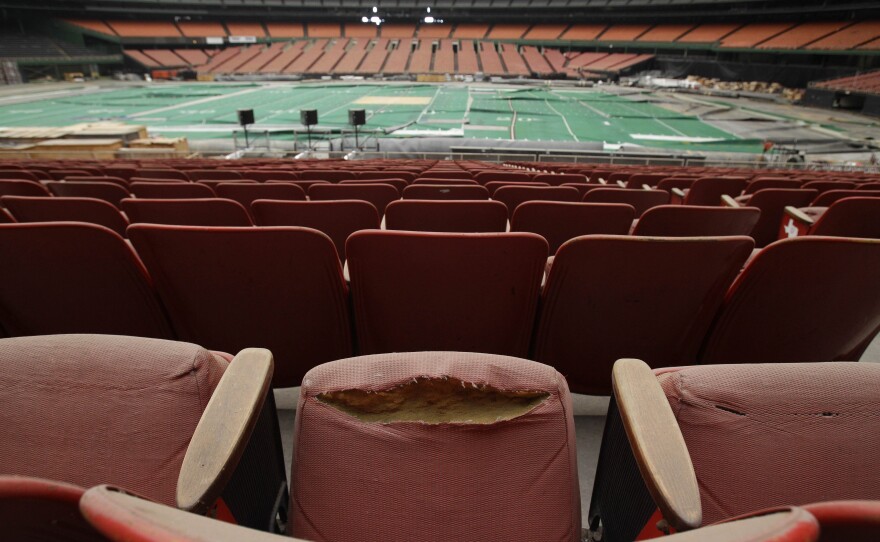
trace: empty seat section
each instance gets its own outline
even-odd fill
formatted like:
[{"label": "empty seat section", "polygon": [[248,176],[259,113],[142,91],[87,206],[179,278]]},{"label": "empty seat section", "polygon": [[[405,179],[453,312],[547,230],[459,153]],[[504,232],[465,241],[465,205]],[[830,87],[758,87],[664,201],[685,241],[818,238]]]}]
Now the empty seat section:
[{"label": "empty seat section", "polygon": [[50,196],[51,194],[41,183],[29,180],[22,180],[0,179],[0,196],[30,196],[37,197]]},{"label": "empty seat section", "polygon": [[352,346],[347,302],[348,295],[340,263],[332,242],[326,235],[308,228],[216,228],[134,225],[129,230],[130,238],[149,269],[180,338],[225,351],[233,351],[257,344],[269,349],[275,358],[274,387],[299,386],[305,372],[318,364],[352,355]]},{"label": "empty seat section", "polygon": [[116,207],[102,200],[89,198],[43,197],[31,197],[3,196],[0,200],[0,204],[8,209],[17,222],[84,222],[101,225],[124,237],[128,222]]},{"label": "empty seat section", "polygon": [[876,21],[861,21],[844,28],[824,38],[804,46],[805,49],[828,50],[843,50],[854,49],[860,45],[873,40],[880,36],[880,22]]},{"label": "empty seat section", "polygon": [[540,284],[547,255],[547,243],[537,235],[524,233],[500,234],[453,234],[371,231],[361,231],[349,237],[346,249],[351,280],[355,323],[361,353],[443,350],[466,352],[480,352],[524,356],[528,350]]},{"label": "empty seat section", "polygon": [[259,69],[259,73],[281,73],[301,55],[306,43],[305,41],[297,41],[289,46]]},{"label": "empty seat section", "polygon": [[464,74],[473,74],[480,71],[476,52],[474,40],[461,40],[459,43],[459,47],[457,56],[458,60],[458,67],[457,72]]},{"label": "empty seat section", "polygon": [[305,73],[323,54],[324,50],[327,45],[329,40],[325,39],[318,39],[313,42],[306,44],[302,54],[298,55],[283,71],[283,73]]},{"label": "empty seat section", "polygon": [[469,23],[460,23],[455,26],[452,36],[454,38],[466,38],[481,39],[485,37],[489,29],[489,24]]},{"label": "empty seat section", "polygon": [[576,202],[580,199],[580,195],[576,189],[569,187],[513,186],[502,186],[496,190],[492,195],[492,199],[500,201],[506,205],[508,209],[509,216],[513,216],[515,209],[522,203],[529,201],[545,201]]},{"label": "empty seat section", "polygon": [[547,76],[556,72],[536,47],[530,46],[522,46],[522,56],[528,65],[530,72],[542,76]]},{"label": "empty seat section", "polygon": [[356,72],[362,74],[364,73],[371,74],[379,73],[381,70],[389,53],[388,48],[389,40],[385,38],[381,38],[372,42],[372,48],[370,48]]},{"label": "empty seat section", "polygon": [[355,73],[356,69],[363,60],[367,53],[366,49],[371,40],[362,37],[356,40],[352,40],[352,44],[345,52],[343,56],[332,70],[333,73]]},{"label": "empty seat section", "polygon": [[57,196],[68,197],[79,197],[99,199],[117,206],[122,199],[131,197],[131,193],[126,189],[114,183],[104,182],[68,182],[58,181],[47,183],[47,186],[52,193]]},{"label": "empty seat section", "polygon": [[554,255],[561,245],[569,240],[579,236],[595,234],[628,235],[636,212],[631,206],[622,204],[608,204],[530,201],[518,205],[513,214],[510,226],[511,231],[531,232],[542,236],[548,241],[550,254]]},{"label": "empty seat section", "polygon": [[202,38],[209,37],[226,37],[227,33],[222,24],[218,22],[200,21],[185,21],[181,20],[176,23],[182,34],[186,37]]},{"label": "empty seat section", "polygon": [[414,184],[404,188],[402,193],[403,199],[442,200],[488,200],[490,195],[488,190],[484,187],[475,184],[471,185],[441,184],[437,185],[429,184]]},{"label": "empty seat section", "polygon": [[155,179],[171,179],[183,181],[188,181],[189,179],[184,172],[174,169],[139,168],[133,177]]},{"label": "empty seat section", "polygon": [[396,178],[382,179],[376,178],[378,179],[351,179],[338,182],[341,186],[347,184],[352,185],[375,184],[387,184],[395,187],[400,193],[409,185],[407,181]]},{"label": "empty seat section", "polygon": [[383,184],[349,184],[345,185],[317,184],[309,187],[308,195],[311,200],[321,201],[354,199],[366,201],[374,205],[381,218],[384,214],[386,206],[392,201],[400,199],[400,194],[394,186]]},{"label": "empty seat section", "polygon": [[305,36],[304,28],[302,23],[276,22],[267,22],[266,26],[269,36],[276,38],[301,38]]},{"label": "empty seat section", "polygon": [[199,66],[205,64],[209,58],[201,49],[174,49],[175,54],[179,56],[191,66]]},{"label": "empty seat section", "polygon": [[330,237],[336,248],[340,260],[346,260],[345,244],[349,236],[356,231],[367,229],[380,229],[380,218],[375,206],[368,202],[359,200],[315,201],[293,201],[257,200],[252,203],[251,208],[257,226],[296,226],[316,229]]},{"label": "empty seat section", "polygon": [[274,183],[258,184],[236,183],[222,183],[216,186],[216,192],[219,197],[236,201],[249,210],[252,202],[258,199],[279,200],[306,200],[306,192],[300,187],[291,183]]},{"label": "empty seat section", "polygon": [[412,48],[412,43],[417,42],[416,40],[402,39],[397,42],[396,47],[389,52],[385,63],[382,72],[389,74],[402,74],[406,72]]},{"label": "empty seat section", "polygon": [[186,65],[186,61],[177,55],[172,50],[154,49],[143,50],[144,54],[157,61],[160,66],[167,67],[178,67]]},{"label": "empty seat section", "polygon": [[634,41],[640,36],[650,29],[652,25],[628,24],[615,24],[606,29],[598,38],[599,41]]},{"label": "empty seat section", "polygon": [[644,236],[671,237],[726,236],[748,236],[758,221],[761,213],[759,209],[752,207],[742,207],[738,208],[695,206],[664,205],[651,208],[645,211],[634,228],[633,235]]},{"label": "empty seat section", "polygon": [[262,67],[268,64],[280,54],[288,44],[284,42],[276,42],[264,49],[260,50],[249,60],[243,59],[241,64],[234,68],[234,71],[240,73],[255,73],[260,72]]},{"label": "empty seat section", "polygon": [[266,33],[262,23],[239,22],[226,22],[225,24],[228,31],[231,36],[252,36],[260,38],[266,37]]},{"label": "empty seat section", "polygon": [[134,182],[130,184],[130,191],[136,198],[147,199],[181,199],[204,198],[215,198],[216,194],[210,186],[201,183],[177,182]]},{"label": "empty seat section", "polygon": [[453,49],[453,41],[448,39],[438,41],[438,46],[435,53],[433,65],[431,71],[432,73],[445,74],[449,73],[450,74],[455,72],[455,53]]},{"label": "empty seat section", "polygon": [[760,44],[757,48],[764,49],[796,49],[827,36],[839,30],[848,24],[844,22],[815,22],[800,24],[791,29],[776,36]]},{"label": "empty seat section", "polygon": [[252,226],[247,210],[240,203],[231,200],[215,198],[209,199],[182,199],[126,199],[121,202],[120,207],[127,216],[132,224],[140,223],[205,226]]},{"label": "empty seat section", "polygon": [[129,185],[128,181],[118,177],[104,176],[69,176],[64,179],[65,182],[107,182],[115,184],[127,189]]},{"label": "empty seat section", "polygon": [[527,40],[534,40],[553,41],[557,40],[560,36],[569,26],[565,24],[536,24],[522,37]]},{"label": "empty seat section", "polygon": [[788,23],[751,23],[724,37],[721,41],[721,47],[738,48],[752,48],[769,39],[788,30],[795,25]]},{"label": "empty seat section", "polygon": [[694,28],[694,25],[688,24],[662,24],[656,26],[639,36],[636,41],[659,42],[673,42]]},{"label": "empty seat section", "polygon": [[523,58],[518,51],[515,44],[507,43],[503,44],[498,44],[504,64],[508,74],[526,76],[530,75],[530,71]]},{"label": "empty seat section", "polygon": [[431,71],[430,67],[432,63],[433,51],[432,42],[429,40],[418,40],[418,45],[411,55],[407,71],[410,73],[419,74],[429,73]]},{"label": "empty seat section", "polygon": [[754,247],[752,240],[746,237],[712,238],[647,238],[615,236],[583,236],[567,242],[558,250],[542,295],[542,309],[535,340],[534,359],[552,365],[565,375],[572,390],[582,393],[605,395],[611,394],[611,368],[619,358],[637,357],[656,367],[695,364],[701,343],[724,296]]},{"label": "empty seat section", "polygon": [[147,274],[138,257],[122,237],[109,229],[94,224],[60,223],[0,224],[0,269],[0,326],[9,335],[46,335],[64,333],[94,333],[163,338],[172,338],[172,332]]},{"label": "empty seat section", "polygon": [[488,75],[505,75],[506,73],[502,64],[501,58],[492,42],[477,42],[479,57],[483,72]]},{"label": "empty seat section", "polygon": [[138,21],[107,21],[107,23],[120,37],[127,38],[151,38],[164,37],[181,38],[181,34],[172,22],[136,20]]},{"label": "empty seat section", "polygon": [[480,233],[505,232],[507,228],[507,209],[502,203],[494,201],[433,201],[404,199],[390,203],[386,209],[385,224],[387,230],[400,230],[434,232]]},{"label": "empty seat section", "polygon": [[676,41],[684,43],[714,43],[718,42],[723,38],[734,31],[742,25],[734,23],[729,24],[719,23],[717,24],[703,24],[699,25],[684,35],[679,37]]},{"label": "empty seat section", "polygon": [[607,25],[601,24],[573,24],[562,35],[560,39],[564,41],[591,41],[596,39],[607,27]]},{"label": "empty seat section", "polygon": [[[410,38],[414,37],[417,25],[404,23],[392,23],[390,24],[383,24],[381,27],[381,33],[384,38]],[[373,30],[373,36],[375,36],[375,27]]]},{"label": "empty seat section", "polygon": [[344,180],[356,179],[357,175],[350,170],[314,169],[307,169],[299,171],[300,179],[303,180],[321,180],[333,182],[336,182]]},{"label": "empty seat section", "polygon": [[344,54],[349,41],[347,38],[338,38],[313,65],[307,69],[307,73],[325,74],[331,72],[336,65],[340,62]]},{"label": "empty seat section", "polygon": [[238,180],[243,178],[238,171],[219,169],[204,169],[202,170],[189,170],[185,172],[190,181],[213,180]]},{"label": "empty seat section", "polygon": [[880,190],[876,191],[870,190],[856,190],[830,190],[819,194],[810,204],[811,207],[829,207],[839,200],[852,197],[880,197]]},{"label": "empty seat section", "polygon": [[850,197],[839,200],[830,206],[810,229],[810,235],[861,238],[874,239],[880,239],[880,198],[870,198]]}]

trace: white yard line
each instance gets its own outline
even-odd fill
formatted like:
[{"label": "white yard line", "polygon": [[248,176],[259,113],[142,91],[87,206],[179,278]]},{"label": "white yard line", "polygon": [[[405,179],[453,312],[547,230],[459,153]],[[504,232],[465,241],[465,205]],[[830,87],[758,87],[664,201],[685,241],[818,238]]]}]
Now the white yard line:
[{"label": "white yard line", "polygon": [[567,130],[574,140],[574,141],[579,142],[579,139],[572,130],[565,117],[565,116],[560,113],[556,108],[551,105],[547,99],[545,99],[545,104],[555,113],[560,116]]},{"label": "white yard line", "polygon": [[178,109],[211,102],[235,96],[238,96],[264,90],[264,87],[257,87],[218,96],[214,96],[197,100],[190,101],[174,105],[142,112],[130,115],[129,118],[137,118],[143,116],[148,116]]},{"label": "white yard line", "polygon": [[421,123],[422,118],[433,104],[440,92],[443,87],[438,85],[437,89],[428,104],[423,109],[420,113],[415,122],[417,124]]}]

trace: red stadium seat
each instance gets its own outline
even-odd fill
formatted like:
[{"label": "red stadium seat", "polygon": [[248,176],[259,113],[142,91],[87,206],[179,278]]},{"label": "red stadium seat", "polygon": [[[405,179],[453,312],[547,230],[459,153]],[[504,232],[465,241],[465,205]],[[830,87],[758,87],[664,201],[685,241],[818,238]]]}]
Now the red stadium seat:
[{"label": "red stadium seat", "polygon": [[239,172],[243,178],[263,182],[271,180],[286,181],[299,179],[299,175],[297,172],[288,170],[243,170]]},{"label": "red stadium seat", "polygon": [[299,385],[305,372],[318,364],[352,355],[352,345],[348,311],[348,292],[342,274],[342,269],[332,242],[326,235],[312,229],[289,227],[257,228],[215,228],[151,225],[134,225],[129,228],[130,238],[154,279],[159,293],[180,339],[206,345],[213,349],[233,351],[255,344],[270,349],[275,358],[274,387],[287,387]]},{"label": "red stadium seat", "polygon": [[543,270],[547,256],[547,243],[537,235],[524,233],[506,234],[452,234],[376,231],[361,231],[349,237],[346,249],[351,280],[355,322],[361,354],[388,352],[446,350],[493,353],[522,356],[527,354]]},{"label": "red stadium seat", "polygon": [[414,185],[480,185],[477,181],[465,179],[442,179],[422,178],[414,180],[411,184]]},{"label": "red stadium seat", "polygon": [[397,178],[385,178],[383,179],[353,179],[340,181],[339,184],[343,185],[350,184],[388,184],[394,186],[401,193],[409,184],[406,180]]},{"label": "red stadium seat", "polygon": [[559,249],[544,289],[541,314],[535,339],[534,359],[552,365],[565,375],[573,391],[608,396],[611,392],[611,368],[615,361],[623,357],[640,356],[654,367],[694,364],[705,335],[728,288],[751,253],[753,241],[746,237],[710,238],[659,238],[608,236],[585,236],[569,241]]},{"label": "red stadium seat", "polygon": [[133,196],[127,189],[122,187],[117,184],[108,182],[71,182],[57,181],[47,183],[47,187],[55,196],[66,197],[91,198],[103,200],[113,205],[118,207],[121,200]]},{"label": "red stadium seat", "polygon": [[470,172],[457,170],[427,170],[418,176],[416,180],[421,179],[455,179],[474,180],[474,176]]},{"label": "red stadium seat", "polygon": [[10,336],[67,333],[96,333],[164,338],[172,338],[172,332],[146,271],[137,256],[122,237],[107,228],[85,223],[33,223],[0,225],[0,260],[17,264],[0,266],[0,325]]},{"label": "red stadium seat", "polygon": [[195,170],[188,170],[184,172],[190,181],[195,181],[212,180],[216,181],[235,180],[240,180],[244,177],[237,171],[225,169],[197,169]]},{"label": "red stadium seat", "polygon": [[665,191],[671,194],[674,188],[682,191],[690,189],[697,179],[692,177],[668,177],[659,181],[655,189]]},{"label": "red stadium seat", "polygon": [[801,188],[816,190],[821,194],[833,190],[851,190],[855,189],[856,185],[854,182],[823,180],[815,180],[804,183]]},{"label": "red stadium seat", "polygon": [[188,176],[182,171],[174,169],[139,168],[141,169],[137,169],[136,174],[132,176],[134,177],[156,179],[169,179],[185,181],[189,180]]},{"label": "red stadium seat", "polygon": [[861,238],[880,239],[880,197],[848,197],[834,201],[829,208],[808,208],[809,214],[792,207],[786,207],[780,230],[780,238],[808,235]]},{"label": "red stadium seat", "polygon": [[533,182],[545,183],[551,186],[561,186],[565,184],[584,184],[588,183],[586,175],[571,173],[565,174],[548,174],[537,174],[530,180]]},{"label": "red stadium seat", "polygon": [[512,217],[517,207],[522,203],[530,201],[578,202],[579,198],[579,194],[576,189],[569,187],[543,187],[521,186],[505,186],[498,188],[493,194],[491,199],[500,201],[506,205],[508,209],[508,214]]},{"label": "red stadium seat", "polygon": [[589,191],[583,196],[582,201],[590,203],[621,203],[631,205],[635,210],[637,219],[646,211],[652,207],[668,204],[670,197],[669,193],[663,190],[636,190],[616,188],[596,188]]},{"label": "red stadium seat", "polygon": [[880,240],[873,240],[809,236],[779,241],[768,246],[750,261],[730,290],[700,353],[700,363],[736,363],[746,360],[761,362],[789,362],[857,360],[880,328],[880,289],[876,288],[877,271],[880,267]]},{"label": "red stadium seat", "polygon": [[511,231],[531,232],[542,236],[547,240],[552,256],[567,241],[579,236],[593,234],[628,235],[635,217],[635,210],[630,205],[533,201],[520,204],[516,209],[511,220]]},{"label": "red stadium seat", "polygon": [[300,179],[303,180],[321,180],[333,182],[338,182],[343,180],[356,179],[358,175],[353,172],[345,170],[329,170],[305,169],[299,171]]},{"label": "red stadium seat", "polygon": [[761,190],[768,189],[800,189],[803,183],[800,180],[787,178],[778,178],[760,177],[748,182],[742,194],[748,195],[753,194]]},{"label": "red stadium seat", "polygon": [[759,209],[752,207],[740,207],[736,208],[724,207],[665,205],[648,209],[639,220],[631,234],[641,236],[672,237],[726,236],[749,235],[758,221],[761,213]]},{"label": "red stadium seat", "polygon": [[0,196],[20,196],[43,197],[52,195],[41,183],[35,181],[27,180],[0,179]]},{"label": "red stadium seat", "polygon": [[129,182],[119,177],[105,176],[69,176],[62,179],[66,182],[107,182],[117,184],[123,188],[128,189]]},{"label": "red stadium seat", "polygon": [[16,223],[16,220],[9,213],[6,209],[0,207],[0,224]]},{"label": "red stadium seat", "polygon": [[811,207],[829,207],[838,200],[851,197],[858,197],[862,198],[873,197],[880,197],[880,190],[831,190],[820,193],[810,204]]},{"label": "red stadium seat", "polygon": [[880,530],[880,501],[874,500],[860,500],[858,501],[835,501],[807,504],[802,508],[816,518],[820,526],[821,532],[820,541],[870,542],[876,539],[877,534]]},{"label": "red stadium seat", "polygon": [[728,196],[735,197],[740,195],[746,187],[747,179],[740,177],[704,177],[696,180],[686,192],[673,189],[673,203],[676,203],[676,198],[680,199],[679,203],[686,205],[717,206],[722,204],[722,196]]},{"label": "red stadium seat", "polygon": [[88,169],[50,169],[49,173],[52,179],[59,181],[64,180],[68,176],[86,176],[99,175],[99,171]]},{"label": "red stadium seat", "polygon": [[232,180],[203,179],[195,182],[198,184],[202,184],[211,187],[216,193],[217,187],[221,184],[239,184],[254,185],[263,184],[253,180],[234,179]]},{"label": "red stadium seat", "polygon": [[308,187],[309,199],[319,201],[353,199],[366,201],[374,205],[382,218],[384,214],[386,206],[392,201],[400,199],[400,194],[394,186],[385,184],[318,184]]},{"label": "red stadium seat", "polygon": [[82,488],[71,484],[21,476],[0,476],[0,521],[3,525],[4,536],[16,541],[25,542],[44,540],[56,540],[82,542],[105,542],[109,540],[92,527],[81,514],[79,508],[80,500],[86,491]]},{"label": "red stadium seat", "polygon": [[367,229],[379,229],[381,222],[376,208],[369,202],[357,200],[315,201],[281,201],[257,200],[250,205],[257,226],[296,226],[312,228],[320,231],[330,237],[336,248],[340,260],[345,260],[345,244],[349,236],[356,231]]},{"label": "red stadium seat", "polygon": [[0,169],[0,180],[27,180],[35,182],[40,181],[42,176],[38,175],[31,171],[16,169]]},{"label": "red stadium seat", "polygon": [[405,188],[402,193],[403,199],[412,200],[489,200],[489,191],[484,187],[477,184],[468,184],[464,185],[446,184],[435,185],[431,184],[414,184]]},{"label": "red stadium seat", "polygon": [[387,206],[385,219],[386,229],[428,232],[478,233],[505,232],[507,228],[507,209],[502,203],[494,201],[476,201],[472,200],[456,201],[416,200],[405,199],[392,202]]},{"label": "red stadium seat", "polygon": [[253,224],[246,209],[239,203],[231,200],[216,198],[210,199],[126,199],[121,202],[120,207],[126,214],[132,224],[142,223],[201,226],[252,226]]},{"label": "red stadium seat", "polygon": [[484,185],[489,182],[498,181],[502,181],[510,183],[523,182],[532,182],[532,176],[526,173],[514,171],[498,170],[489,170],[480,172],[473,176],[474,180]]},{"label": "red stadium seat", "polygon": [[276,183],[253,184],[245,183],[222,183],[215,186],[218,197],[234,200],[243,205],[246,209],[250,209],[252,202],[259,199],[297,201],[306,201],[306,193],[302,188],[294,184]]},{"label": "red stadium seat", "polygon": [[409,171],[387,170],[382,171],[362,171],[358,173],[357,178],[360,180],[382,179],[391,178],[401,178],[411,184],[417,177],[417,174]]},{"label": "red stadium seat", "polygon": [[757,248],[762,248],[777,240],[779,235],[779,226],[784,215],[785,208],[789,206],[798,207],[806,206],[817,194],[816,190],[798,189],[766,188],[758,191],[748,197],[746,201],[740,202],[725,198],[725,202],[731,206],[747,205],[759,209],[761,214],[750,234],[755,240]]},{"label": "red stadium seat", "polygon": [[17,222],[83,222],[100,225],[112,230],[125,238],[128,221],[116,207],[102,200],[87,198],[44,197],[33,197],[3,196],[0,201],[15,217]]},{"label": "red stadium seat", "polygon": [[201,183],[179,182],[132,182],[129,186],[131,192],[136,198],[143,199],[188,199],[211,198],[217,197],[215,192],[211,187]]},{"label": "red stadium seat", "polygon": [[[421,540],[428,533],[437,540],[475,540],[497,542],[516,540],[552,540],[574,542],[580,540],[580,511],[571,398],[563,376],[547,366],[511,357],[463,352],[420,352],[359,357],[336,361],[315,368],[306,375],[298,404],[291,476],[290,534],[310,540]],[[350,470],[353,464],[362,473],[382,473],[382,484],[366,484]],[[541,495],[529,501],[527,514],[523,510],[524,495]],[[391,523],[375,519],[390,514],[397,518]],[[345,516],[340,510],[360,511]],[[386,410],[393,403],[396,413]]]}]

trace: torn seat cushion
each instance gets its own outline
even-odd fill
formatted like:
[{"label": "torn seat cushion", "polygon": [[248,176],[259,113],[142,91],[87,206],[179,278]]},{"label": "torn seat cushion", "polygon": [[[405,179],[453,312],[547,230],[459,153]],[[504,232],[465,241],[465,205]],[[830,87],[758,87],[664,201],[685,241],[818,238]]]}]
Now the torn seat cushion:
[{"label": "torn seat cushion", "polygon": [[163,340],[105,335],[55,335],[1,339],[0,344],[0,422],[3,428],[3,444],[0,448],[0,474],[36,477],[60,481],[86,488],[101,484],[117,485],[162,503],[174,506],[177,478],[191,437],[211,396],[228,364],[226,360],[192,344]]},{"label": "torn seat cushion", "polygon": [[312,369],[304,378],[296,418],[291,480],[290,532],[295,537],[318,541],[383,540],[577,541],[580,535],[580,511],[574,432],[570,395],[564,377],[547,365],[500,355],[445,352],[418,352],[367,356],[330,362]]},{"label": "torn seat cushion", "polygon": [[880,447],[880,364],[848,362],[826,363],[723,365],[665,369],[656,372],[679,424],[693,462],[701,493],[704,525],[751,511],[785,505],[798,505],[831,500],[880,500],[880,471],[875,465],[877,451]]}]

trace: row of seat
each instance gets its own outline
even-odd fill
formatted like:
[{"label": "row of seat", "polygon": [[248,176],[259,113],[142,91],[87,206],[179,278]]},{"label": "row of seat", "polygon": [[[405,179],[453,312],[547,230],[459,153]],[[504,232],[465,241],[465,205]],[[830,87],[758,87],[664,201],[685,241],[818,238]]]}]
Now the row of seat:
[{"label": "row of seat", "polygon": [[351,291],[331,239],[314,229],[296,227],[218,228],[138,224],[127,228],[131,246],[120,236],[98,225],[61,223],[0,224],[0,325],[9,336],[77,332],[104,333],[183,339],[230,352],[255,344],[269,347],[278,357],[275,387],[295,386],[310,367],[354,354],[431,350],[475,351],[527,357],[550,364],[566,374],[574,391],[608,395],[611,363],[624,356],[640,357],[655,366],[734,362],[740,359],[764,359],[776,361],[858,359],[880,326],[880,292],[873,286],[880,266],[880,240],[818,237],[800,237],[774,243],[748,261],[755,243],[748,237],[666,238],[597,235],[574,238],[559,248],[542,289],[549,248],[543,237],[530,233],[462,234],[362,230],[348,237],[345,251]]},{"label": "row of seat", "polygon": [[188,343],[104,335],[67,335],[0,339],[5,429],[15,436],[0,449],[0,514],[6,535],[15,540],[131,541],[280,540],[265,533],[228,525],[217,519],[317,542],[421,539],[425,533],[448,540],[528,541],[539,540],[627,542],[684,530],[669,541],[859,541],[875,539],[880,525],[880,487],[872,462],[880,432],[874,419],[880,399],[880,365],[847,362],[713,365],[652,370],[642,360],[622,359],[614,365],[613,397],[603,434],[586,532],[582,531],[572,399],[564,377],[547,365],[513,357],[465,352],[394,353],[336,360],[311,369],[304,377],[294,422],[289,498],[284,478],[276,479],[279,456],[278,423],[271,415],[272,353],[263,349],[248,349],[231,358]]}]

